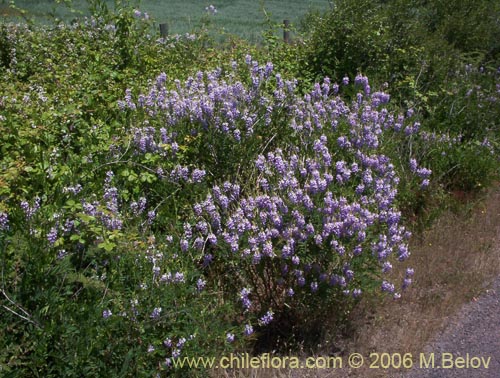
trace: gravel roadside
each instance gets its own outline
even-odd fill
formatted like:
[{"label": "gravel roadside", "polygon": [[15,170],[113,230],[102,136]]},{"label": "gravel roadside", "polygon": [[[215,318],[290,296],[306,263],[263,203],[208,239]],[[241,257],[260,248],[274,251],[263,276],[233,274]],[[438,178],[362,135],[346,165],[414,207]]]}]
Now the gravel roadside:
[{"label": "gravel roadside", "polygon": [[[425,361],[420,360],[415,363],[418,368],[400,376],[406,378],[432,378],[451,377],[456,378],[467,377],[496,378],[500,377],[500,277],[497,277],[487,292],[476,300],[465,305],[460,312],[450,319],[446,328],[422,351]],[[431,356],[434,356],[434,367],[425,368],[426,364],[431,362]]]}]

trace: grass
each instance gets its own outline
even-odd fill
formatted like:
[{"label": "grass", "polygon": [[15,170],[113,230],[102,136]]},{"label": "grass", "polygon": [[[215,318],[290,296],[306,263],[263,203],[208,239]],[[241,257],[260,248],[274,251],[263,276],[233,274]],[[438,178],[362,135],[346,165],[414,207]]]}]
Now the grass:
[{"label": "grass", "polygon": [[[217,14],[209,18],[213,28],[222,33],[233,34],[252,42],[260,40],[267,14],[273,23],[281,23],[285,19],[289,19],[293,24],[297,24],[301,18],[309,11],[326,9],[331,5],[329,0],[292,0],[288,1],[276,0],[247,1],[241,0],[221,0],[207,1],[193,0],[189,1],[177,0],[147,0],[140,2],[138,8],[151,16],[159,23],[168,23],[170,34],[183,34],[191,31],[201,25],[202,19],[208,16],[204,8],[211,4],[217,8]],[[50,0],[43,0],[35,2],[27,0],[16,0],[15,2],[18,7],[27,11],[27,16],[31,17],[40,22],[48,22],[55,17],[65,20],[71,20],[79,16],[79,12],[83,15],[88,14],[86,1],[80,0],[73,1],[74,10]],[[15,19],[16,13],[12,14],[6,11],[7,5],[0,5],[2,12],[0,13],[5,20]],[[107,0],[107,4],[112,9],[114,2]]]}]

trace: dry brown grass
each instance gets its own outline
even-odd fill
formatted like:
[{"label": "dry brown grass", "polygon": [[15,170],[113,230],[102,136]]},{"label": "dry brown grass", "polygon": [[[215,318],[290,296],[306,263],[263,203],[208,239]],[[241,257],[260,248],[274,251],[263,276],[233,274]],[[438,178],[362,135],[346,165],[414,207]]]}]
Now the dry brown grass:
[{"label": "dry brown grass", "polygon": [[[340,338],[318,341],[323,345],[318,350],[318,354],[328,355],[332,350],[341,350],[340,355],[344,356],[344,362],[349,353],[357,352],[365,355],[365,361],[369,361],[369,353],[411,353],[416,357],[432,339],[446,324],[449,317],[453,315],[466,303],[473,300],[488,288],[489,283],[500,274],[500,188],[497,186],[480,199],[463,206],[459,212],[446,212],[434,223],[431,229],[414,238],[412,245],[412,255],[408,264],[415,268],[414,283],[400,301],[384,300],[362,302],[352,315],[351,333]],[[397,371],[366,369],[366,362],[363,369],[350,370],[344,365],[344,369],[328,370],[276,370],[268,369],[229,371],[214,370],[212,376],[233,378],[338,377],[390,377],[398,375]]]}]

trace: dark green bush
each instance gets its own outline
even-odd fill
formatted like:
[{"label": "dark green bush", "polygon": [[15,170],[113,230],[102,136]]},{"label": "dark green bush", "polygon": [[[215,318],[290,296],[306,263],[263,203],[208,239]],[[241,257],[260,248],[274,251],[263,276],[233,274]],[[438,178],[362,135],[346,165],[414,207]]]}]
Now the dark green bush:
[{"label": "dark green bush", "polygon": [[363,72],[371,77],[374,72],[387,71],[391,47],[389,37],[389,23],[381,11],[382,7],[377,2],[365,0],[341,0],[335,2],[332,10],[321,17],[313,17],[308,20],[311,35],[306,42],[306,66],[302,71],[314,73],[316,79],[327,76],[334,81],[341,81],[345,75],[352,76],[359,72]]},{"label": "dark green bush", "polygon": [[[339,82],[345,74],[352,79],[359,71],[367,75],[376,83],[388,82],[393,102],[418,113],[423,128],[431,133],[437,133],[460,139],[465,145],[457,146],[456,155],[446,157],[448,164],[428,162],[437,169],[435,173],[444,180],[444,187],[476,188],[489,182],[498,172],[497,148],[500,135],[499,125],[500,113],[498,103],[498,82],[500,22],[498,18],[500,3],[491,0],[477,1],[436,2],[399,0],[395,1],[374,1],[357,0],[335,2],[333,9],[324,15],[310,15],[303,24],[309,36],[304,49],[305,63],[302,69],[302,75],[316,77],[326,75]],[[488,145],[490,153],[484,155],[484,145]]]}]

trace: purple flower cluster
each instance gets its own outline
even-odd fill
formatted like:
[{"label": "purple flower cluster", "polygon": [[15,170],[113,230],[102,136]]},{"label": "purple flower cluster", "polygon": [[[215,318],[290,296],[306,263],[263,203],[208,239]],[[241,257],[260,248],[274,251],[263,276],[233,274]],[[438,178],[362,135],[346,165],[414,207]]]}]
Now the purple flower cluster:
[{"label": "purple flower cluster", "polygon": [[107,319],[112,316],[112,312],[108,309],[107,309],[103,311],[102,315],[104,319]]},{"label": "purple flower cluster", "polygon": [[[127,206],[130,211],[129,214],[132,218],[137,218],[146,213],[146,223],[150,225],[155,220],[157,215],[155,210],[146,211],[147,207],[147,198],[141,197],[136,201],[132,201],[128,204],[122,204],[119,195],[119,188],[113,185],[114,173],[110,171],[107,172],[103,187],[104,191],[101,201],[96,201],[88,202],[87,199],[82,199],[81,203],[84,213],[96,218],[100,222],[109,230],[121,230],[124,226],[124,220],[125,216],[123,212]],[[74,227],[74,220],[67,219],[62,229],[66,233],[70,232]],[[51,235],[54,235],[55,230],[51,230]],[[72,191],[67,192],[77,194]]]},{"label": "purple flower cluster", "polygon": [[140,197],[138,201],[134,201],[131,203],[130,204],[130,208],[132,212],[135,216],[138,216],[144,212],[146,208],[146,205],[147,201],[145,197]]},{"label": "purple flower cluster", "polygon": [[209,5],[209,6],[205,8],[205,10],[208,14],[213,15],[217,14],[217,10],[214,5]]},{"label": "purple flower cluster", "polygon": [[3,212],[0,212],[0,231],[9,229],[9,221],[7,213]]},{"label": "purple flower cluster", "polygon": [[268,312],[259,319],[259,323],[261,326],[265,326],[269,324],[270,324],[273,319],[273,317],[274,313],[270,310]]},{"label": "purple flower cluster", "polygon": [[[176,284],[185,282],[185,277],[184,273],[180,272],[176,272],[175,274],[170,273],[172,272],[167,272],[161,276],[159,281],[166,284],[172,283]],[[203,288],[204,286],[203,280],[198,282],[199,286],[199,287]]]},{"label": "purple flower cluster", "polygon": [[361,74],[358,74],[355,78],[355,84],[360,86],[364,88],[363,89],[366,95],[370,95],[371,88],[370,87],[368,77],[365,76]]},{"label": "purple flower cluster", "polygon": [[58,235],[58,231],[56,227],[52,227],[47,235],[47,239],[51,245],[55,244],[56,240],[57,242]]},{"label": "purple flower cluster", "polygon": [[150,319],[151,318],[155,320],[157,320],[159,319],[161,315],[162,309],[161,307],[155,307],[150,315]]},{"label": "purple flower cluster", "polygon": [[247,310],[250,308],[251,304],[251,302],[249,298],[250,293],[250,289],[244,288],[240,291],[240,300],[242,301],[243,307]]},{"label": "purple flower cluster", "polygon": [[62,193],[71,193],[74,195],[80,193],[83,188],[82,187],[80,184],[78,184],[74,186],[64,187],[62,191],[64,192]]},{"label": "purple flower cluster", "polygon": [[405,279],[404,277],[402,288],[405,289],[409,287],[412,283],[412,278],[414,274],[414,270],[410,268],[408,268],[405,273]]},{"label": "purple flower cluster", "polygon": [[201,291],[205,288],[206,284],[206,280],[205,280],[201,278],[200,277],[197,281],[196,288],[197,286],[197,291]]},{"label": "purple flower cluster", "polygon": [[149,19],[149,14],[145,12],[144,13],[137,9],[134,9],[133,11],[133,15],[135,18],[147,20]]},{"label": "purple flower cluster", "polygon": [[245,336],[249,336],[253,334],[254,330],[252,325],[250,324],[246,324],[244,330],[244,334]]},{"label": "purple flower cluster", "polygon": [[21,201],[20,206],[24,213],[27,220],[31,219],[36,212],[40,209],[40,201],[41,201],[39,197],[35,197],[34,202],[32,206],[26,201]]},{"label": "purple flower cluster", "polygon": [[177,182],[198,183],[202,182],[206,174],[205,170],[195,168],[191,170],[187,167],[179,165],[176,165],[172,170],[169,175],[169,180],[172,182]]},{"label": "purple flower cluster", "polygon": [[[164,73],[160,74],[147,94],[139,94],[135,101],[130,90],[126,91],[125,98],[117,103],[120,109],[136,112],[141,127],[137,126],[131,129],[133,143],[137,153],[155,152],[164,156],[176,157],[180,147],[192,137],[204,132],[226,135],[236,143],[254,135],[255,126],[271,124],[277,109],[281,109],[295,89],[295,82],[284,81],[279,74],[273,75],[273,64],[261,66],[248,55],[246,61],[250,76],[250,88],[237,79],[238,65],[234,64],[233,71],[223,76],[221,68],[210,72],[199,72],[182,83],[177,80],[173,81],[174,89],[168,89],[171,85]],[[160,127],[152,127],[151,119],[160,120]],[[271,93],[265,90],[270,84],[276,89]],[[141,121],[140,114],[144,114],[148,119]]]},{"label": "purple flower cluster", "polygon": [[81,202],[84,213],[97,219],[109,230],[120,230],[123,226],[123,222],[121,218],[119,200],[118,192],[119,192],[118,188],[112,185],[114,174],[112,171],[107,172],[104,184],[104,190],[102,203],[98,201],[88,202],[83,198]]},{"label": "purple flower cluster", "polygon": [[179,358],[187,342],[193,340],[195,337],[195,335],[189,335],[188,340],[184,337],[179,337],[176,343],[170,338],[165,339],[162,344],[171,354],[170,357],[166,358],[165,363],[167,367],[171,365],[173,359]]},{"label": "purple flower cluster", "polygon": [[[323,268],[316,272],[308,271],[299,254],[300,246],[311,242],[321,249],[337,255],[347,261],[353,256],[359,256],[365,251],[376,256],[383,267],[382,272],[388,273],[389,260],[393,254],[401,261],[410,255],[406,244],[410,234],[400,225],[401,213],[393,206],[399,180],[389,159],[383,155],[367,155],[358,150],[352,157],[351,163],[341,160],[334,164],[321,146],[327,139],[323,136],[312,142],[312,158],[299,157],[298,147],[287,156],[279,149],[265,156],[261,155],[256,159],[255,165],[259,173],[269,184],[263,194],[241,198],[237,202],[221,201],[218,186],[214,190],[215,196],[209,195],[205,201],[194,205],[196,215],[206,218],[212,224],[213,244],[225,243],[234,253],[238,252],[242,259],[249,259],[256,265],[267,259],[281,259],[287,268],[282,270],[280,280],[285,281],[293,275],[297,286],[302,287],[309,279],[311,291],[316,292],[320,283],[345,288],[348,283],[355,282],[353,271],[347,267],[339,272],[324,264],[321,256],[308,256],[309,260],[317,258],[317,265]],[[353,196],[335,195],[334,188],[340,188],[352,182],[359,183]],[[250,306],[249,289],[245,288],[240,291],[240,299],[247,310]],[[377,229],[378,241],[369,243],[368,235],[373,234]],[[185,240],[196,237],[193,233],[184,234]],[[354,287],[352,293],[360,294],[360,288]],[[207,231],[200,233],[207,238]],[[335,176],[329,173],[334,168]]]},{"label": "purple flower cluster", "polygon": [[432,172],[430,169],[422,167],[418,167],[418,163],[417,163],[416,159],[412,158],[409,163],[411,172],[412,172],[422,179],[423,179],[421,183],[421,188],[426,188],[429,184],[430,183],[429,178]]}]

